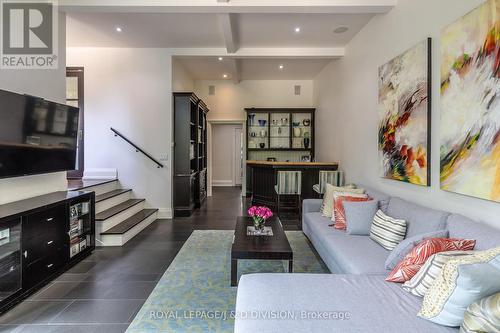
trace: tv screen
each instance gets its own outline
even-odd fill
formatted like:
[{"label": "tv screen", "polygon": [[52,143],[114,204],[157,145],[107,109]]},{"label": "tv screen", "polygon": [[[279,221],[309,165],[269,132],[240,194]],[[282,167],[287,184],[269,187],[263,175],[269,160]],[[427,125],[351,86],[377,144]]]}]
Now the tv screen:
[{"label": "tv screen", "polygon": [[0,90],[0,178],[21,176],[71,170],[75,170],[78,128],[79,110],[80,109],[62,104],[47,101],[41,98]]}]

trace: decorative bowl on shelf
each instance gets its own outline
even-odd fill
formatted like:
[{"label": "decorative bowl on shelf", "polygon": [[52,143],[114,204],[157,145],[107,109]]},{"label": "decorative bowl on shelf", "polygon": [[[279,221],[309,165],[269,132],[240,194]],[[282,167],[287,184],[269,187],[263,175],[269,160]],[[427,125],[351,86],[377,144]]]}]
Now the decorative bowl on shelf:
[{"label": "decorative bowl on shelf", "polygon": [[296,127],[300,126],[300,122],[294,122],[292,123],[294,127]]},{"label": "decorative bowl on shelf", "polygon": [[303,125],[306,126],[310,126],[311,122],[311,120],[309,119],[304,119],[303,121]]},{"label": "decorative bowl on shelf", "polygon": [[265,147],[265,143],[261,143],[259,144],[260,148],[264,149]]},{"label": "decorative bowl on shelf", "polygon": [[263,127],[266,126],[267,120],[261,119],[258,120],[259,126]]}]

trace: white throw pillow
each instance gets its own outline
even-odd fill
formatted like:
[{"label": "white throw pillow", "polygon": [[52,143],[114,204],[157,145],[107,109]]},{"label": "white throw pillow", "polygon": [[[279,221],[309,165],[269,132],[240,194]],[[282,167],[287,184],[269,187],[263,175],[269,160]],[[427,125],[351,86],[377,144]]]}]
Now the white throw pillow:
[{"label": "white throw pillow", "polygon": [[354,189],[334,186],[330,184],[326,184],[325,191],[322,204],[320,209],[321,215],[331,218],[333,214],[334,196],[335,192],[344,193],[357,194],[361,194],[365,193],[365,189]]}]

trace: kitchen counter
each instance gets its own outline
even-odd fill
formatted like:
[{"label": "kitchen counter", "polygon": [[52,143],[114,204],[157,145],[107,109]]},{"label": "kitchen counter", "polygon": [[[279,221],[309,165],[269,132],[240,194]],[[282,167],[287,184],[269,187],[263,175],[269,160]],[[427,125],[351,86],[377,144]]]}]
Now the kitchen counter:
[{"label": "kitchen counter", "polygon": [[272,209],[276,207],[276,196],[274,188],[276,183],[277,173],[280,170],[286,170],[288,171],[297,170],[302,172],[302,185],[301,192],[302,199],[318,198],[317,193],[313,191],[313,185],[319,183],[319,170],[338,170],[338,163],[334,162],[278,162],[264,161],[246,160],[247,170],[249,174],[249,183],[247,183],[247,195],[252,195],[252,205],[265,205],[271,207]]}]

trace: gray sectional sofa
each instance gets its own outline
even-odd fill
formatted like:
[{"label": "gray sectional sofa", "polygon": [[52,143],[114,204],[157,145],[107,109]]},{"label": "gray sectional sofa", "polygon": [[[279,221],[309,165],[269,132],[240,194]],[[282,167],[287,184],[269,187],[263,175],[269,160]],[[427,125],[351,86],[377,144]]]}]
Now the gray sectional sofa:
[{"label": "gray sectional sofa", "polygon": [[[236,306],[237,313],[254,314],[251,318],[235,318],[235,333],[268,332],[457,332],[458,328],[443,327],[417,317],[422,299],[405,292],[399,284],[384,281],[389,272],[384,268],[389,252],[366,236],[354,236],[330,227],[331,221],[318,213],[322,200],[303,200],[303,231],[333,274],[251,274],[242,276],[239,282]],[[473,221],[462,216],[419,206],[396,197],[390,197],[378,191],[366,189],[369,195],[379,201],[380,209],[391,216],[404,219],[408,222],[407,237],[445,229],[449,231],[449,237],[475,239],[477,251],[500,246],[500,230]],[[279,318],[266,318],[269,313]]]}]

